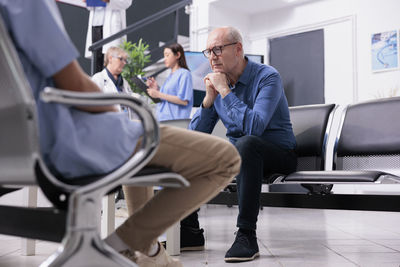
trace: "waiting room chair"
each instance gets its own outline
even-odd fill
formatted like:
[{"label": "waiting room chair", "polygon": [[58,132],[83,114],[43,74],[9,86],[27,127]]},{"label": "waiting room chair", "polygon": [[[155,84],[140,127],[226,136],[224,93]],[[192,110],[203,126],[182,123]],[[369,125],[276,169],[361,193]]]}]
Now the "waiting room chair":
[{"label": "waiting room chair", "polygon": [[[293,129],[297,144],[296,152],[298,156],[298,161],[297,170],[323,170],[325,167],[325,150],[333,118],[333,115],[336,108],[336,104],[320,104],[316,105],[308,105],[292,107],[289,108],[291,119]],[[292,191],[301,192],[309,192],[314,194],[329,193],[333,185],[317,184],[305,184],[306,190],[298,184],[282,187],[282,183],[278,183],[272,184],[274,180],[283,175],[275,173],[264,178],[264,183],[270,185],[270,191],[275,191],[279,192],[283,190],[290,192]],[[229,206],[237,204],[236,188],[236,184],[232,183],[222,192],[208,203],[225,204]],[[262,192],[261,197],[267,196],[270,192]]]},{"label": "waiting room chair", "polygon": [[[312,105],[295,106],[289,108],[292,125],[297,144],[296,151],[297,157],[298,155],[297,171],[306,171],[325,170],[325,165],[326,161],[325,156],[328,139],[330,132],[335,111],[337,107],[335,104],[316,104]],[[333,186],[329,184],[303,184],[302,186],[306,188],[310,194],[326,194],[330,192]],[[272,183],[277,174],[275,174],[268,178],[270,184]],[[277,185],[270,185],[271,189]]]},{"label": "waiting room chair", "polygon": [[400,97],[391,98],[371,101],[350,105],[344,110],[340,127],[337,136],[335,144],[333,162],[334,171],[313,172],[297,172],[289,175],[281,181],[287,183],[296,181],[310,183],[314,181],[326,183],[396,183],[400,182],[398,175],[400,172],[400,136],[398,133],[400,129],[400,124],[396,123],[397,116],[400,111]]},{"label": "waiting room chair", "polygon": [[283,196],[279,199],[270,200],[264,204],[271,205],[276,204],[284,206],[289,202],[295,207],[364,210],[389,211],[400,211],[399,193],[387,192],[380,190],[379,184],[391,184],[395,185],[400,183],[400,137],[399,132],[400,126],[397,122],[397,118],[400,111],[400,97],[375,100],[349,105],[343,112],[339,129],[336,138],[333,159],[333,171],[299,171],[278,179],[273,183],[294,184],[334,184],[357,185],[373,185],[376,193],[346,194],[334,194],[313,197]]},{"label": "waiting room chair", "polygon": [[187,181],[179,175],[171,172],[164,177],[165,169],[155,176],[153,171],[138,178],[135,177],[153,156],[159,143],[159,131],[158,124],[148,107],[139,100],[132,97],[114,94],[69,92],[47,87],[41,96],[42,101],[76,106],[125,105],[135,112],[143,125],[144,133],[141,147],[119,168],[103,176],[81,177],[71,180],[55,177],[47,168],[40,156],[36,107],[29,84],[26,79],[17,54],[2,20],[0,19],[0,106],[0,122],[2,126],[0,133],[0,195],[25,186],[38,185],[55,207],[49,208],[33,208],[10,206],[0,206],[0,233],[58,242],[62,239],[62,246],[40,266],[94,266],[98,267],[137,266],[114,251],[101,240],[98,229],[101,210],[101,200],[104,195],[123,184],[146,186],[151,185],[159,185],[171,187],[189,186]]}]

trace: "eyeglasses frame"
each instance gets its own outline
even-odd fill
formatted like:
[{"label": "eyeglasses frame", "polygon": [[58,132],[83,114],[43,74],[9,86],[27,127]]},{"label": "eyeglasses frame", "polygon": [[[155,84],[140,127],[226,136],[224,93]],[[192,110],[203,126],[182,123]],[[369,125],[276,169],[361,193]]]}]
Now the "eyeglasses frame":
[{"label": "eyeglasses frame", "polygon": [[[231,43],[219,46],[214,46],[214,47],[210,49],[206,49],[202,51],[203,55],[207,58],[209,58],[211,55],[212,52],[215,56],[220,56],[222,53],[224,47],[234,45],[238,43],[239,42],[233,42],[235,43]],[[217,54],[215,51],[215,48],[216,49],[220,50],[221,51]],[[208,53],[208,57],[207,55]]]}]

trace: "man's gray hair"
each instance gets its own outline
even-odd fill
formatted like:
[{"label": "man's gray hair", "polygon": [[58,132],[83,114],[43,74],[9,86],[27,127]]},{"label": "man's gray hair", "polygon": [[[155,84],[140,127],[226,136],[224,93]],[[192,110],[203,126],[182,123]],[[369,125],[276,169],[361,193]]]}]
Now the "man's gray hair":
[{"label": "man's gray hair", "polygon": [[225,27],[228,29],[228,33],[227,36],[229,40],[229,42],[239,42],[243,44],[243,40],[241,35],[239,31],[236,28],[232,27],[228,26],[230,27]]}]

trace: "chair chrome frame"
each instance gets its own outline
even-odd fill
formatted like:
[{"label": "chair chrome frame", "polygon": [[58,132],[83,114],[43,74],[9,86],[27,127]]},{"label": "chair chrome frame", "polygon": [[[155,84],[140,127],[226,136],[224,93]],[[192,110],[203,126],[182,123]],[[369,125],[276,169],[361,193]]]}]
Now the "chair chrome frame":
[{"label": "chair chrome frame", "polygon": [[[60,266],[67,267],[92,266],[101,267],[132,266],[136,265],[106,245],[100,238],[99,231],[102,197],[116,187],[124,184],[139,185],[159,185],[179,187],[190,185],[185,179],[176,173],[168,172],[167,176],[144,178],[136,180],[134,176],[148,163],[157,150],[160,136],[158,124],[147,105],[140,100],[127,95],[118,94],[88,93],[73,92],[51,88],[46,88],[40,96],[43,101],[50,103],[56,103],[77,106],[90,106],[125,105],[135,112],[142,123],[144,132],[141,144],[137,151],[121,166],[112,172],[89,183],[74,185],[54,177],[43,162],[39,151],[38,130],[36,106],[29,83],[26,79],[16,51],[0,16],[0,70],[2,74],[0,81],[0,119],[4,126],[0,132],[0,140],[2,148],[0,152],[0,187],[18,187],[38,184],[39,176],[52,186],[61,191],[56,202],[66,206],[66,232],[59,250],[45,261],[40,266]],[[27,210],[10,206],[1,210],[5,212],[16,212],[14,218],[19,219],[18,215]],[[53,215],[59,212],[65,214],[63,210],[55,208],[50,211]],[[19,235],[17,228],[12,227],[12,232],[6,233]],[[28,214],[37,216],[45,213],[33,211]],[[45,194],[46,189],[42,188]]]},{"label": "chair chrome frame", "polygon": [[53,255],[40,266],[78,266],[82,262],[84,267],[89,262],[93,262],[93,266],[131,266],[133,264],[104,244],[100,237],[98,226],[100,225],[101,203],[102,197],[114,188],[122,184],[135,184],[135,180],[130,178],[135,174],[142,168],[143,168],[155,153],[159,142],[159,132],[158,123],[153,116],[151,111],[144,103],[137,99],[130,96],[124,95],[97,93],[83,93],[69,92],[52,88],[45,88],[41,96],[43,101],[78,106],[97,106],[121,104],[130,108],[137,114],[143,125],[144,130],[144,134],[140,149],[128,159],[128,161],[119,168],[102,178],[90,184],[73,186],[64,183],[52,176],[42,161],[39,161],[43,170],[51,183],[68,190],[70,194],[66,228],[67,231],[63,241],[63,246]]}]

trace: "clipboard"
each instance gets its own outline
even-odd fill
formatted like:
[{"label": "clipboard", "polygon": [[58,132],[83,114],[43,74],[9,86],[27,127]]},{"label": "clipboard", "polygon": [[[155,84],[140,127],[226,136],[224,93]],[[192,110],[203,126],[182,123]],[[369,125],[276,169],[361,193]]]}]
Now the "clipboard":
[{"label": "clipboard", "polygon": [[158,98],[154,98],[149,95],[147,91],[148,87],[143,81],[142,79],[135,75],[133,76],[132,76],[131,80],[140,90],[146,94],[146,96],[150,98],[154,103],[158,103],[162,101]]},{"label": "clipboard", "polygon": [[86,3],[88,7],[106,7],[106,3],[100,0],[86,0]]}]

